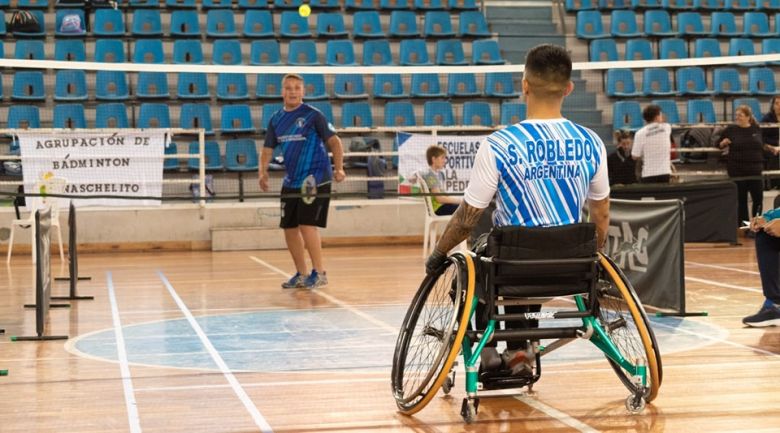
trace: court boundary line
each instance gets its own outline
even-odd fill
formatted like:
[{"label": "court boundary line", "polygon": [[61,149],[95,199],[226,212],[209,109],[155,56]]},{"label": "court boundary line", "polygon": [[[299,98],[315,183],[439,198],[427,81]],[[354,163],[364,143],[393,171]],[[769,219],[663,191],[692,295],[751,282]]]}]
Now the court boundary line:
[{"label": "court boundary line", "polygon": [[695,277],[685,276],[685,280],[688,280],[704,284],[708,284],[724,288],[728,288],[733,289],[745,291],[753,293],[759,293],[763,294],[763,291],[761,289],[735,285],[724,283],[714,281]]},{"label": "court boundary line", "polygon": [[717,269],[745,273],[753,275],[761,275],[758,271],[745,270],[737,268],[724,266],[720,265],[714,265],[696,262],[689,261],[685,261],[686,266],[688,264],[696,266]]},{"label": "court boundary line", "polygon": [[116,347],[117,355],[122,381],[130,431],[133,433],[138,433],[142,432],[136,399],[133,386],[131,372],[129,367],[119,311],[115,293],[115,289],[111,271],[106,273],[106,282],[107,286],[116,342]]},{"label": "court boundary line", "polygon": [[222,358],[207,336],[176,291],[162,271],[158,270],[157,273],[164,285],[199,338],[224,376],[251,416],[256,425],[262,432],[269,433],[274,433],[271,427],[238,381],[233,373]]}]

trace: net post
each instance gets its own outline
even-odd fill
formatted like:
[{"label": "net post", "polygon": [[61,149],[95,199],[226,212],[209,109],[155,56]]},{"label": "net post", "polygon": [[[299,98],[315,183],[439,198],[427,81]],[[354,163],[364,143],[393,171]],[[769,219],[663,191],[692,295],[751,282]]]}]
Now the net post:
[{"label": "net post", "polygon": [[200,184],[199,192],[200,196],[199,207],[201,210],[200,218],[203,219],[204,217],[203,211],[205,207],[205,192],[206,194],[205,185],[205,131],[203,128],[199,128],[198,132],[199,148],[199,186]]}]

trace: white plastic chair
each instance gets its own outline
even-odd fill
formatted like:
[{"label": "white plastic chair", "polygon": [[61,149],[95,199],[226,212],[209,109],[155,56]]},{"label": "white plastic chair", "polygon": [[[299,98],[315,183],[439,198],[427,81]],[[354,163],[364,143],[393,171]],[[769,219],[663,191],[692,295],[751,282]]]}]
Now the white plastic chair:
[{"label": "white plastic chair", "polygon": [[[426,213],[424,233],[424,241],[423,258],[427,258],[433,250],[436,244],[438,234],[439,226],[445,227],[453,215],[436,215],[433,208],[432,198],[427,184],[423,178],[417,175],[417,183],[422,193],[426,195],[423,197],[426,209]],[[455,250],[468,249],[465,239]]]},{"label": "white plastic chair", "polygon": [[[13,247],[15,232],[16,228],[30,228],[32,236],[31,238],[32,262],[36,263],[35,220],[35,211],[33,210],[27,218],[12,220],[10,234],[8,244],[7,263],[10,263]],[[58,198],[42,197],[37,197],[32,200],[36,203],[35,208],[41,208],[51,205],[51,227],[55,229],[57,235],[59,246],[60,259],[64,262],[65,258],[59,219],[59,213]],[[61,194],[65,192],[66,181],[60,178],[54,178],[44,182],[46,190],[49,194]]]}]

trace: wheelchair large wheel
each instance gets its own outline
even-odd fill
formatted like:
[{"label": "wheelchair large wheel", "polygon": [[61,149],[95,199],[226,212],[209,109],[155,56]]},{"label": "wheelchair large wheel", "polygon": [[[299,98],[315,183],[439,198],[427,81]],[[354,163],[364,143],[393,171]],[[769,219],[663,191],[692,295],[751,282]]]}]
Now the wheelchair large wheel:
[{"label": "wheelchair large wheel", "polygon": [[475,284],[475,271],[473,259],[468,254],[456,253],[449,257],[446,265],[440,273],[426,276],[416,294],[407,312],[397,340],[393,362],[391,377],[393,392],[399,411],[410,416],[425,407],[445,381],[460,350],[463,338],[468,327]]},{"label": "wheelchair large wheel", "polygon": [[[625,276],[609,257],[601,255],[600,261],[601,273],[599,280],[598,297],[599,311],[597,317],[622,356],[632,363],[644,363],[647,373],[647,382],[643,391],[645,400],[649,403],[656,397],[662,381],[662,369],[660,352],[646,313],[638,297]],[[625,386],[633,393],[639,391],[632,375],[608,357],[609,362]]]}]

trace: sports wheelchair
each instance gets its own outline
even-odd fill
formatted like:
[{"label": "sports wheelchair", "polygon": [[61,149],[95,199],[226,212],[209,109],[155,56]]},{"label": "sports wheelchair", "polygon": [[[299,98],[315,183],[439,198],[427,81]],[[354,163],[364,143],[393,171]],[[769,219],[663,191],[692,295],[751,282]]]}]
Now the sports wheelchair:
[{"label": "sports wheelchair", "polygon": [[[455,383],[454,361],[462,352],[466,375],[466,394],[461,407],[461,415],[467,423],[474,422],[479,406],[478,389],[532,388],[541,376],[541,357],[576,339],[587,339],[603,352],[612,368],[630,393],[625,402],[626,408],[633,413],[641,412],[657,395],[662,379],[661,357],[656,340],[641,302],[625,276],[608,256],[597,253],[594,224],[586,223],[556,227],[542,228],[512,227],[495,228],[469,252],[451,254],[441,268],[425,277],[407,312],[396,343],[391,376],[393,394],[400,412],[409,415],[416,413],[427,405],[440,388],[448,395]],[[526,344],[533,365],[529,374],[514,376],[506,368],[482,373],[476,365],[483,349],[491,340]],[[541,304],[557,297],[573,297],[576,310],[540,311]],[[519,323],[527,325],[518,329],[499,329],[499,323]],[[484,303],[482,320],[473,320],[479,303]],[[561,326],[547,326],[557,319],[566,319]],[[537,327],[540,318],[545,326]],[[542,345],[542,340],[553,342]]]}]

